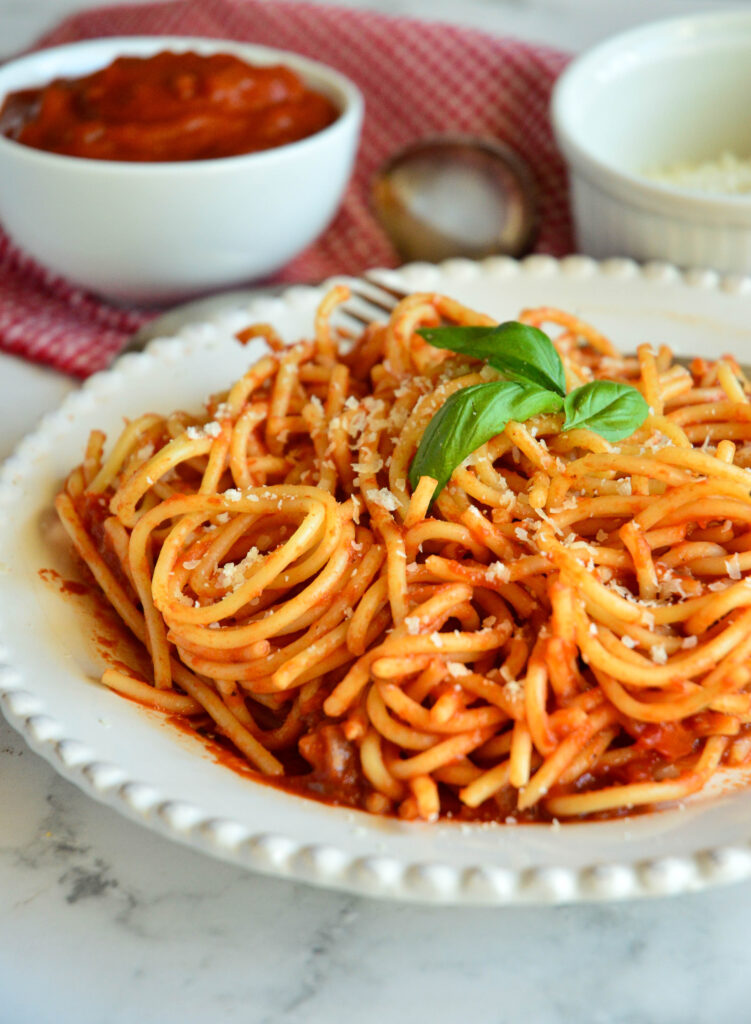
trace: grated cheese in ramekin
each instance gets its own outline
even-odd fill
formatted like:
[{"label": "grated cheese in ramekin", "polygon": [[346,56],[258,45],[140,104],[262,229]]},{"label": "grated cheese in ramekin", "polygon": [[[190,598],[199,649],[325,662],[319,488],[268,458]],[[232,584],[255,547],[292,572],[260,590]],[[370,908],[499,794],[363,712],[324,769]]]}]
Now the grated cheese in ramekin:
[{"label": "grated cheese in ramekin", "polygon": [[729,195],[751,193],[751,158],[742,158],[726,150],[718,158],[696,162],[681,162],[646,170],[645,175],[651,179],[663,184],[714,194],[725,194]]}]

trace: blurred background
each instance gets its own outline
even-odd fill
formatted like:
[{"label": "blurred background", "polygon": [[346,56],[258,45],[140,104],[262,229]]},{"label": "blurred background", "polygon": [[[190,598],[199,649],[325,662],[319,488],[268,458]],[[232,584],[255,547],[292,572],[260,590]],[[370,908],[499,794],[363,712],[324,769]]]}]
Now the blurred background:
[{"label": "blurred background", "polygon": [[[625,4],[616,0],[339,0],[340,5],[449,21],[572,50],[582,49],[613,33],[648,20],[722,7],[728,9],[749,7],[749,2],[721,3],[711,0],[633,0]],[[63,17],[83,8],[109,5],[95,3],[85,4],[71,0],[0,0],[0,52],[10,54],[29,45],[33,39]],[[119,0],[126,3],[137,3],[141,0]]]}]

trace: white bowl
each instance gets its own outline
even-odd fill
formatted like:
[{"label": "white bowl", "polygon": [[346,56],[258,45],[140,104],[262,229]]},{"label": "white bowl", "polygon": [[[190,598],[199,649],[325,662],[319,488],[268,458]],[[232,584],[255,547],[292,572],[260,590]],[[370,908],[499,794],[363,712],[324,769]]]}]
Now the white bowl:
[{"label": "white bowl", "polygon": [[552,101],[553,128],[559,145],[569,165],[572,202],[578,249],[595,257],[630,256],[640,260],[667,260],[683,266],[702,266],[743,273],[751,272],[751,195],[712,195],[659,183],[645,176],[650,169],[685,161],[692,163],[715,159],[728,150],[741,157],[751,156],[751,119],[747,108],[751,91],[751,12],[736,11],[681,17],[644,26],[606,41],[574,61],[557,81]]},{"label": "white bowl", "polygon": [[289,261],[321,233],[336,211],[352,169],[362,120],[363,100],[357,88],[337,71],[292,53],[261,46],[187,37],[103,38],[44,50],[12,61],[0,68],[0,102],[8,92],[46,84],[57,77],[78,77],[108,65],[116,56],[192,50],[201,54],[230,53],[256,64],[283,64],[300,74],[306,83],[330,97],[342,111],[335,123],[306,139],[269,150],[225,158],[189,162],[135,163],[78,158],[40,151],[0,136],[0,219],[10,236],[35,259],[75,283],[118,301],[148,303],[165,302],[267,276]]}]

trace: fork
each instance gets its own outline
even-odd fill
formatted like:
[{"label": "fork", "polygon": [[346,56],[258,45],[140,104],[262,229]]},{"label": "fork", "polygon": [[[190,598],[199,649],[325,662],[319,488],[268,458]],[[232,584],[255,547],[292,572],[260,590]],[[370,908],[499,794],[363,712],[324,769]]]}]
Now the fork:
[{"label": "fork", "polygon": [[[171,336],[182,327],[206,317],[240,308],[252,299],[280,295],[291,286],[287,284],[252,290],[239,290],[196,300],[176,306],[148,323],[135,333],[120,353],[141,351],[153,338]],[[377,271],[367,271],[362,278],[342,279],[350,290],[350,297],[336,311],[336,316],[344,321],[343,333],[348,334],[347,325],[351,325],[358,330],[375,319],[390,314],[397,303],[408,294],[407,290],[396,287],[381,280]]]}]

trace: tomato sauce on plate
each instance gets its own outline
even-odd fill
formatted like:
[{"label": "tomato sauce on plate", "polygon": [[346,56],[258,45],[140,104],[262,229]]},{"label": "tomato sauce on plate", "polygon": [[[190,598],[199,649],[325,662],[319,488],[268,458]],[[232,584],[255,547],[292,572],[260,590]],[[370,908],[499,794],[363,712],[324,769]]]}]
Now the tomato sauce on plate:
[{"label": "tomato sauce on plate", "polygon": [[46,86],[9,93],[0,111],[0,133],[26,146],[54,153],[91,159],[138,162],[173,162],[215,159],[275,148],[313,135],[334,122],[341,113],[329,98],[307,86],[295,72],[284,66],[254,66],[230,54],[199,55],[193,52],[162,52],[149,57],[119,57],[106,67],[82,78],[57,79]]}]

